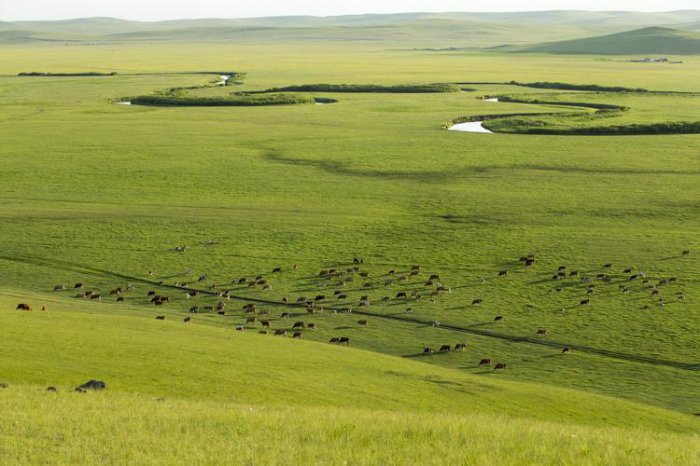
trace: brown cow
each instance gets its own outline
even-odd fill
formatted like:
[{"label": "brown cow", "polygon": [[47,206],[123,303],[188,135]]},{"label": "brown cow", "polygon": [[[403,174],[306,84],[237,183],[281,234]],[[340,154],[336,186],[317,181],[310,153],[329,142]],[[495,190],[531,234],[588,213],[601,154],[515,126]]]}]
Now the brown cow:
[{"label": "brown cow", "polygon": [[44,305],[42,305],[41,310],[42,311],[48,311],[48,306]]},{"label": "brown cow", "polygon": [[186,323],[191,321],[191,317],[186,317],[183,319],[183,323],[184,322]]},{"label": "brown cow", "polygon": [[548,331],[545,329],[538,329],[536,333],[541,336],[546,336],[548,335]]},{"label": "brown cow", "polygon": [[282,272],[282,268],[281,267],[277,267],[272,270],[272,273],[280,273]]},{"label": "brown cow", "polygon": [[451,350],[451,345],[442,345],[439,350],[441,352],[450,352]]},{"label": "brown cow", "polygon": [[508,275],[508,271],[506,270],[502,270],[498,272],[498,277],[504,277]]},{"label": "brown cow", "polygon": [[579,306],[585,306],[590,305],[590,299],[584,299],[579,302]]},{"label": "brown cow", "polygon": [[307,325],[307,329],[314,330],[318,329],[317,328],[315,323],[310,323],[308,324]]},{"label": "brown cow", "polygon": [[504,317],[500,315],[497,315],[494,319],[494,321],[503,321],[504,319]]},{"label": "brown cow", "polygon": [[300,338],[302,337],[302,333],[300,332],[295,332],[292,337],[293,338]]},{"label": "brown cow", "polygon": [[682,251],[682,254],[683,256],[688,255],[690,254],[690,250],[688,249],[686,249]]},{"label": "brown cow", "polygon": [[329,340],[329,343],[337,343],[339,342],[339,338],[335,337]]},{"label": "brown cow", "polygon": [[491,361],[492,362],[490,358],[484,358],[482,359],[481,359],[478,365],[480,366],[487,365],[491,365]]},{"label": "brown cow", "polygon": [[163,315],[158,315],[160,316],[156,316],[155,319],[158,320],[165,320],[165,316]]},{"label": "brown cow", "polygon": [[368,322],[367,320],[360,320],[356,322],[358,323],[357,324],[364,326],[366,326]]},{"label": "brown cow", "polygon": [[505,363],[500,363],[500,362],[495,365],[494,370],[500,370],[498,369],[504,370],[507,368],[507,364]]},{"label": "brown cow", "polygon": [[266,335],[268,334],[268,331],[262,330],[258,332],[259,334]]},{"label": "brown cow", "polygon": [[300,321],[294,323],[292,328],[294,329],[301,328],[305,328],[305,323]]},{"label": "brown cow", "polygon": [[431,274],[429,278],[429,280],[439,280],[440,278],[441,277],[437,274]]},{"label": "brown cow", "polygon": [[25,303],[21,303],[17,305],[16,310],[21,310],[30,311],[32,310],[32,306],[29,304]]},{"label": "brown cow", "polygon": [[260,322],[263,328],[270,328],[270,322],[267,320],[261,320]]}]

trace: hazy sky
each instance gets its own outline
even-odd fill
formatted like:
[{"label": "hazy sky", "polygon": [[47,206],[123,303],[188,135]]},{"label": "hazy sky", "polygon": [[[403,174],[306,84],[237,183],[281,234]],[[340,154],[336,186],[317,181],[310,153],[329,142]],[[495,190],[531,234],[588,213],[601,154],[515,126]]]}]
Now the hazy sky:
[{"label": "hazy sky", "polygon": [[293,15],[311,15],[324,16],[348,14],[407,12],[551,10],[557,9],[663,11],[699,8],[699,0],[489,0],[485,1],[463,0],[252,0],[20,0],[0,0],[0,20],[8,21],[34,19],[38,20],[104,16],[150,21],[155,20],[185,18],[230,18]]}]

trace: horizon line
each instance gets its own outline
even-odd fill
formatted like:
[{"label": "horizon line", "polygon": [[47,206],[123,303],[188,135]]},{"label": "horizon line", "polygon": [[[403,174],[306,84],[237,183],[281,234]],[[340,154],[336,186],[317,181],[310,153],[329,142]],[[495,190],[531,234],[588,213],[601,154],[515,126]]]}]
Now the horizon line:
[{"label": "horizon line", "polygon": [[494,14],[544,13],[563,12],[610,13],[632,13],[655,14],[690,12],[700,12],[700,9],[658,10],[620,10],[554,9],[544,9],[542,10],[520,10],[486,11],[417,11],[385,13],[356,13],[329,15],[315,15],[311,14],[254,16],[226,17],[209,16],[195,17],[185,17],[165,19],[131,19],[126,17],[108,16],[91,16],[50,19],[20,19],[6,20],[0,19],[0,22],[8,23],[25,22],[57,22],[105,19],[130,22],[152,23],[176,21],[211,20],[247,20],[281,18],[316,18],[321,19],[366,16],[378,16],[422,14],[481,14],[485,15]]}]

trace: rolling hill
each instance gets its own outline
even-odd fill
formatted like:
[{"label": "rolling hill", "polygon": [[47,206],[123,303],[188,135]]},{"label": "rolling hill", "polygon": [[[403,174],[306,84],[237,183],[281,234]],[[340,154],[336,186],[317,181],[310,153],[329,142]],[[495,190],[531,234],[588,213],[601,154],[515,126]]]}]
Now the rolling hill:
[{"label": "rolling hill", "polygon": [[700,34],[663,27],[649,27],[625,32],[581,39],[546,43],[517,50],[521,52],[536,52],[566,54],[603,54],[616,55],[649,54],[690,55],[700,54]]},{"label": "rolling hill", "polygon": [[299,16],[228,19],[194,19],[145,22],[98,17],[57,21],[32,21],[0,22],[0,43],[21,43],[33,41],[82,41],[92,43],[112,43],[142,41],[274,41],[286,40],[313,41],[331,40],[335,41],[390,42],[436,47],[481,48],[507,44],[513,46],[620,32],[627,29],[655,26],[681,27],[686,24],[700,21],[700,10],[658,13],[562,11],[493,13],[415,13],[352,15],[325,17]]}]

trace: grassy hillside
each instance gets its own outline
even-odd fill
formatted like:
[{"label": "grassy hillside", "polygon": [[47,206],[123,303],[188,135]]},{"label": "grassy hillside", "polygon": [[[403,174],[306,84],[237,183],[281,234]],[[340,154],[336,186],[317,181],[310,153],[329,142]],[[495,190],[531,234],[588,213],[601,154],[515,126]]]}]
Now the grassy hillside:
[{"label": "grassy hillside", "polygon": [[[226,449],[267,462],[291,444],[312,463],[324,428],[333,458],[382,463],[391,452],[408,464],[401,451],[375,445],[419,439],[406,453],[421,458],[449,450],[482,464],[501,452],[517,464],[528,455],[553,463],[617,463],[627,453],[637,462],[693,462],[698,387],[699,324],[696,314],[700,292],[698,189],[700,139],[695,135],[593,137],[454,133],[440,127],[457,116],[582,111],[563,102],[630,107],[608,121],[639,122],[696,119],[700,60],[690,55],[682,66],[652,66],[580,56],[533,54],[437,53],[371,43],[302,43],[219,43],[202,44],[134,43],[101,46],[17,45],[0,47],[0,161],[0,273],[1,379],[10,385],[0,396],[16,421],[0,443],[13,462],[30,463],[46,447],[66,463],[81,463],[96,451],[120,462],[119,453],[146,464],[166,446],[177,452],[191,445],[182,436],[211,437],[215,447],[229,437],[250,439]],[[202,70],[235,70],[247,74],[243,85],[194,89],[192,95],[209,98],[303,83],[366,83],[551,82],[648,89],[646,93],[617,93],[478,83],[467,93],[322,93],[336,104],[247,107],[156,107],[115,105],[116,98],[208,85],[218,74],[191,74]],[[105,379],[110,386],[104,397],[69,393],[72,387],[92,377]],[[116,76],[18,77],[20,71],[54,72],[117,71]],[[102,416],[55,431],[56,416],[78,419],[95,407]],[[206,463],[211,451],[199,445],[179,454]],[[55,411],[26,410],[27,405],[42,406],[46,395],[59,395]],[[75,297],[78,282],[103,297],[100,302]],[[49,306],[49,312],[13,310],[20,301]],[[172,427],[176,411],[204,426]],[[529,103],[484,101],[482,96],[520,96]],[[327,295],[312,308],[282,302]],[[287,336],[260,335],[264,319]],[[153,305],[147,291],[170,296],[167,304]],[[441,345],[467,344],[465,351],[438,352]],[[359,438],[368,446],[348,453],[348,443]],[[330,338],[350,337],[350,347],[329,344]],[[303,322],[302,339],[291,339],[295,322]],[[528,268],[518,258],[533,253],[538,260]],[[675,433],[652,444],[649,432]],[[449,292],[427,284],[433,273]],[[145,446],[118,426],[130,425]],[[205,308],[224,301],[223,315]],[[244,313],[243,304],[257,302],[255,313]],[[486,445],[474,425],[493,437]],[[270,286],[250,285],[260,274]],[[49,383],[59,387],[58,394],[43,393]],[[143,417],[123,412],[127,407],[144,411]],[[493,413],[505,423],[482,422]],[[346,275],[319,275],[332,267]],[[109,292],[122,286],[121,303]],[[100,418],[110,429],[92,429]],[[563,265],[567,277],[552,278]],[[280,439],[264,432],[291,433]],[[58,283],[70,290],[51,292]],[[372,305],[358,305],[365,294]],[[119,441],[101,442],[109,433]]]},{"label": "grassy hillside", "polygon": [[[503,463],[572,461],[582,454],[592,463],[618,461],[623,457],[645,465],[661,462],[690,463],[699,451],[687,434],[698,428],[694,418],[660,409],[574,391],[481,378],[461,371],[344,347],[211,327],[200,322],[156,321],[153,312],[133,307],[107,310],[98,304],[69,302],[51,295],[24,296],[25,301],[50,302],[49,311],[14,312],[15,293],[5,289],[0,296],[0,320],[4,337],[0,345],[0,363],[7,388],[0,389],[0,402],[6,426],[0,433],[0,458],[5,462],[33,463],[50,457],[54,463],[108,461],[183,463],[192,461],[277,464],[283,461],[304,464],[350,459],[360,463],[433,464],[437,453],[442,464],[460,462],[467,458],[480,462],[496,458]],[[72,388],[92,377],[107,381],[107,392],[83,395],[72,392]],[[539,438],[536,453],[527,444]],[[46,393],[48,385],[56,386],[59,393]],[[385,441],[393,444],[391,449],[379,448]],[[644,449],[633,446],[645,437]],[[280,451],[286,451],[292,460],[280,457]]]},{"label": "grassy hillside", "polygon": [[695,55],[700,54],[700,34],[661,27],[650,27],[626,32],[595,37],[542,44],[519,49],[520,52],[534,52],[568,54],[628,55],[656,54],[663,55]]}]

